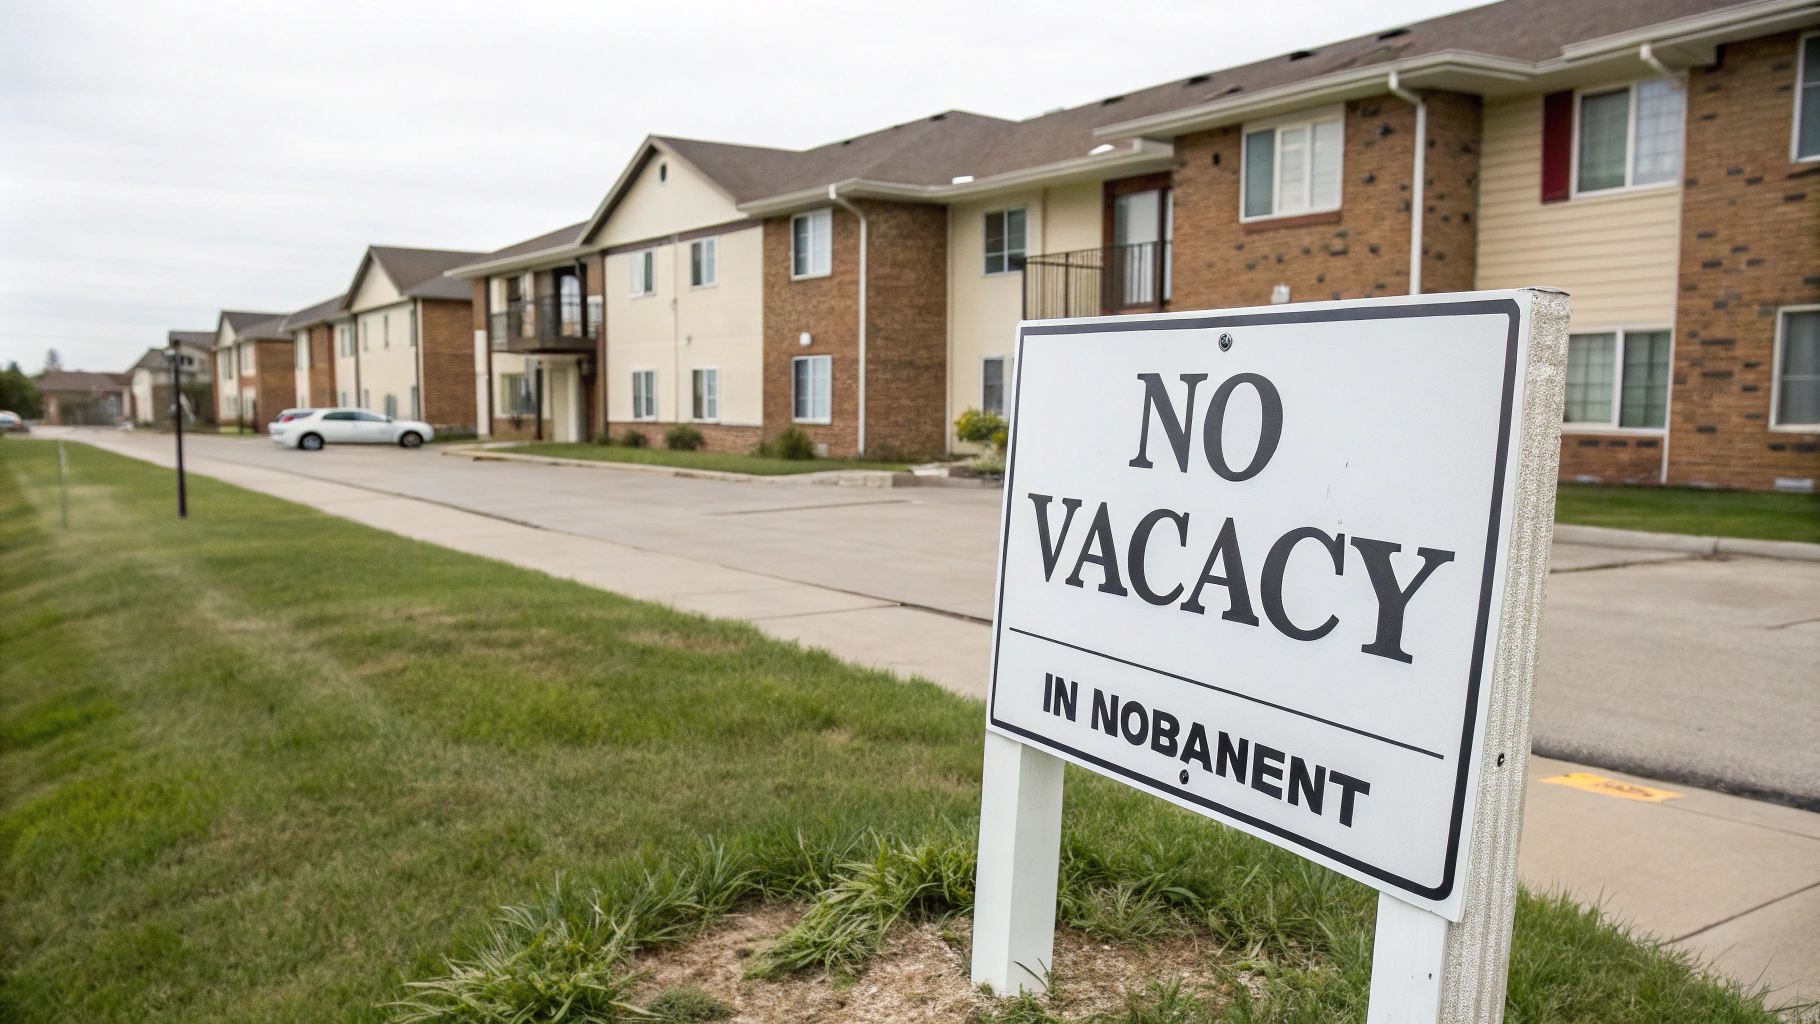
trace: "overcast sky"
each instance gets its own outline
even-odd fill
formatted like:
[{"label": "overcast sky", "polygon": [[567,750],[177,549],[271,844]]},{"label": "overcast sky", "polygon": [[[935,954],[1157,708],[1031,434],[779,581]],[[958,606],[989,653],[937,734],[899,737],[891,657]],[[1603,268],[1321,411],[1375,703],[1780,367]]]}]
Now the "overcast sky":
[{"label": "overcast sky", "polygon": [[940,0],[843,5],[780,0],[770,2],[402,3],[362,0],[297,3],[0,0],[0,359],[36,372],[53,346],[68,369],[123,370],[170,328],[213,329],[219,308],[291,312],[344,290],[367,243],[488,251],[583,218],[591,211],[643,135],[659,133],[801,149],[952,108],[1015,119],[1471,6],[1458,0],[1145,2],[1116,7],[1070,0],[1017,4]]}]

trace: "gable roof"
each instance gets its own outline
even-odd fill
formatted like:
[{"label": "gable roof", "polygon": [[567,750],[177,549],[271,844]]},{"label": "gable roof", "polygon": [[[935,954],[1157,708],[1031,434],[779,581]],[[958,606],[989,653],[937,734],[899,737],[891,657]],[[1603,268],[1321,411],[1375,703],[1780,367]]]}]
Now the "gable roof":
[{"label": "gable roof", "polygon": [[530,238],[483,255],[479,258],[445,271],[445,275],[451,278],[466,279],[482,276],[492,271],[510,269],[515,266],[563,256],[576,251],[584,229],[588,227],[590,221],[582,221]]},{"label": "gable roof", "polygon": [[327,322],[338,316],[343,302],[348,297],[344,294],[323,301],[285,317],[282,326],[285,331],[290,332]]},{"label": "gable roof", "polygon": [[285,330],[285,315],[281,314],[253,322],[242,328],[236,330],[236,339],[243,341],[291,340],[291,334]]},{"label": "gable roof", "polygon": [[283,315],[278,313],[231,310],[224,310],[219,313],[217,328],[210,334],[208,344],[212,347],[218,343],[222,327],[225,326],[231,329],[235,338],[240,338],[247,329],[263,322]]},{"label": "gable roof", "polygon": [[339,311],[347,311],[358,294],[366,274],[376,263],[402,296],[467,301],[472,301],[472,287],[464,282],[443,276],[446,271],[473,261],[484,253],[433,249],[418,249],[375,245],[367,248],[351,285],[340,301]]},{"label": "gable roof", "polygon": [[172,344],[186,345],[205,348],[212,345],[216,334],[211,331],[198,331],[168,330],[167,335],[167,345]]}]

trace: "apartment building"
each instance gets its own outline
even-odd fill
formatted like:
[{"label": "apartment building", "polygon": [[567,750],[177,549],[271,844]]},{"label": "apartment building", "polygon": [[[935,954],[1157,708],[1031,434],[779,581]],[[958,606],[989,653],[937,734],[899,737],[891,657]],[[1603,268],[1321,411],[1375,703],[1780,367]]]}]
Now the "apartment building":
[{"label": "apartment building", "polygon": [[288,407],[294,398],[293,353],[289,337],[282,329],[286,314],[222,310],[213,339],[215,371],[215,420],[224,426],[229,424],[263,430],[264,418]]},{"label": "apartment building", "polygon": [[340,310],[345,299],[345,293],[286,316],[282,327],[293,339],[294,407],[308,408],[338,405],[334,377],[335,366],[334,333],[337,324],[349,322],[349,318]]},{"label": "apartment building", "polygon": [[[471,383],[469,330],[471,294],[466,285],[443,276],[445,271],[473,260],[479,253],[370,245],[360,261],[349,288],[333,312],[302,313],[310,322],[294,325],[335,339],[331,373],[333,399],[312,404],[358,407],[390,416],[425,420],[441,431],[465,434],[476,430],[476,411]],[[292,353],[298,350],[295,332],[287,335]],[[311,378],[311,398],[315,396],[315,378]]]},{"label": "apartment building", "polygon": [[[1017,320],[1539,285],[1570,291],[1574,309],[1562,469],[1567,479],[1809,490],[1820,473],[1820,6],[1809,0],[1630,0],[1586,6],[1555,0],[1510,0],[1014,122],[952,111],[801,152],[655,136],[642,144],[591,218],[449,271],[474,287],[475,375],[495,433],[568,439],[599,431],[697,422],[714,447],[738,449],[797,425],[832,455],[926,454],[963,449],[948,426],[963,409],[1006,410]],[[1411,400],[1441,382],[1411,380]]]}]

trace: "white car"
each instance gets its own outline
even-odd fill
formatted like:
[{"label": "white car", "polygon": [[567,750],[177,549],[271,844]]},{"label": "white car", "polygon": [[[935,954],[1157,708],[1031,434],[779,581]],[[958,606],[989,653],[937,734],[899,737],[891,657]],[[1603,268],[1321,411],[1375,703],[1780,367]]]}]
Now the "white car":
[{"label": "white car", "polygon": [[331,443],[355,443],[396,444],[406,448],[416,448],[434,438],[434,430],[429,424],[419,421],[396,419],[361,409],[327,408],[310,410],[302,415],[268,426],[273,443],[314,452]]}]

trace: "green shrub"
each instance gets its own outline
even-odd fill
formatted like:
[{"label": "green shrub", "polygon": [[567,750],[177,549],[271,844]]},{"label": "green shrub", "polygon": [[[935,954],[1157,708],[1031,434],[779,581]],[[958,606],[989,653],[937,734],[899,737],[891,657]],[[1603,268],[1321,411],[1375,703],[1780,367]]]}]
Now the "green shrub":
[{"label": "green shrub", "polygon": [[643,432],[633,428],[629,428],[621,434],[618,443],[624,447],[635,448],[643,448],[649,446],[649,439]]},{"label": "green shrub", "polygon": [[689,424],[678,424],[665,431],[664,440],[667,448],[678,451],[693,451],[701,449],[705,444],[705,438],[699,429]]},{"label": "green shrub", "polygon": [[766,457],[793,460],[808,460],[816,457],[814,443],[808,434],[799,427],[792,426],[771,439],[760,443],[754,454]]},{"label": "green shrub", "polygon": [[592,439],[594,444],[604,446],[609,446],[614,445],[615,441],[610,432],[604,430],[595,434]]},{"label": "green shrub", "polygon": [[998,449],[1003,449],[1007,436],[1007,423],[1002,417],[983,413],[977,409],[969,408],[954,422],[959,440],[977,444],[989,444]]},{"label": "green shrub", "polygon": [[655,997],[646,1008],[665,1024],[698,1024],[730,1018],[734,1012],[732,1007],[697,986],[685,986],[666,990]]}]

